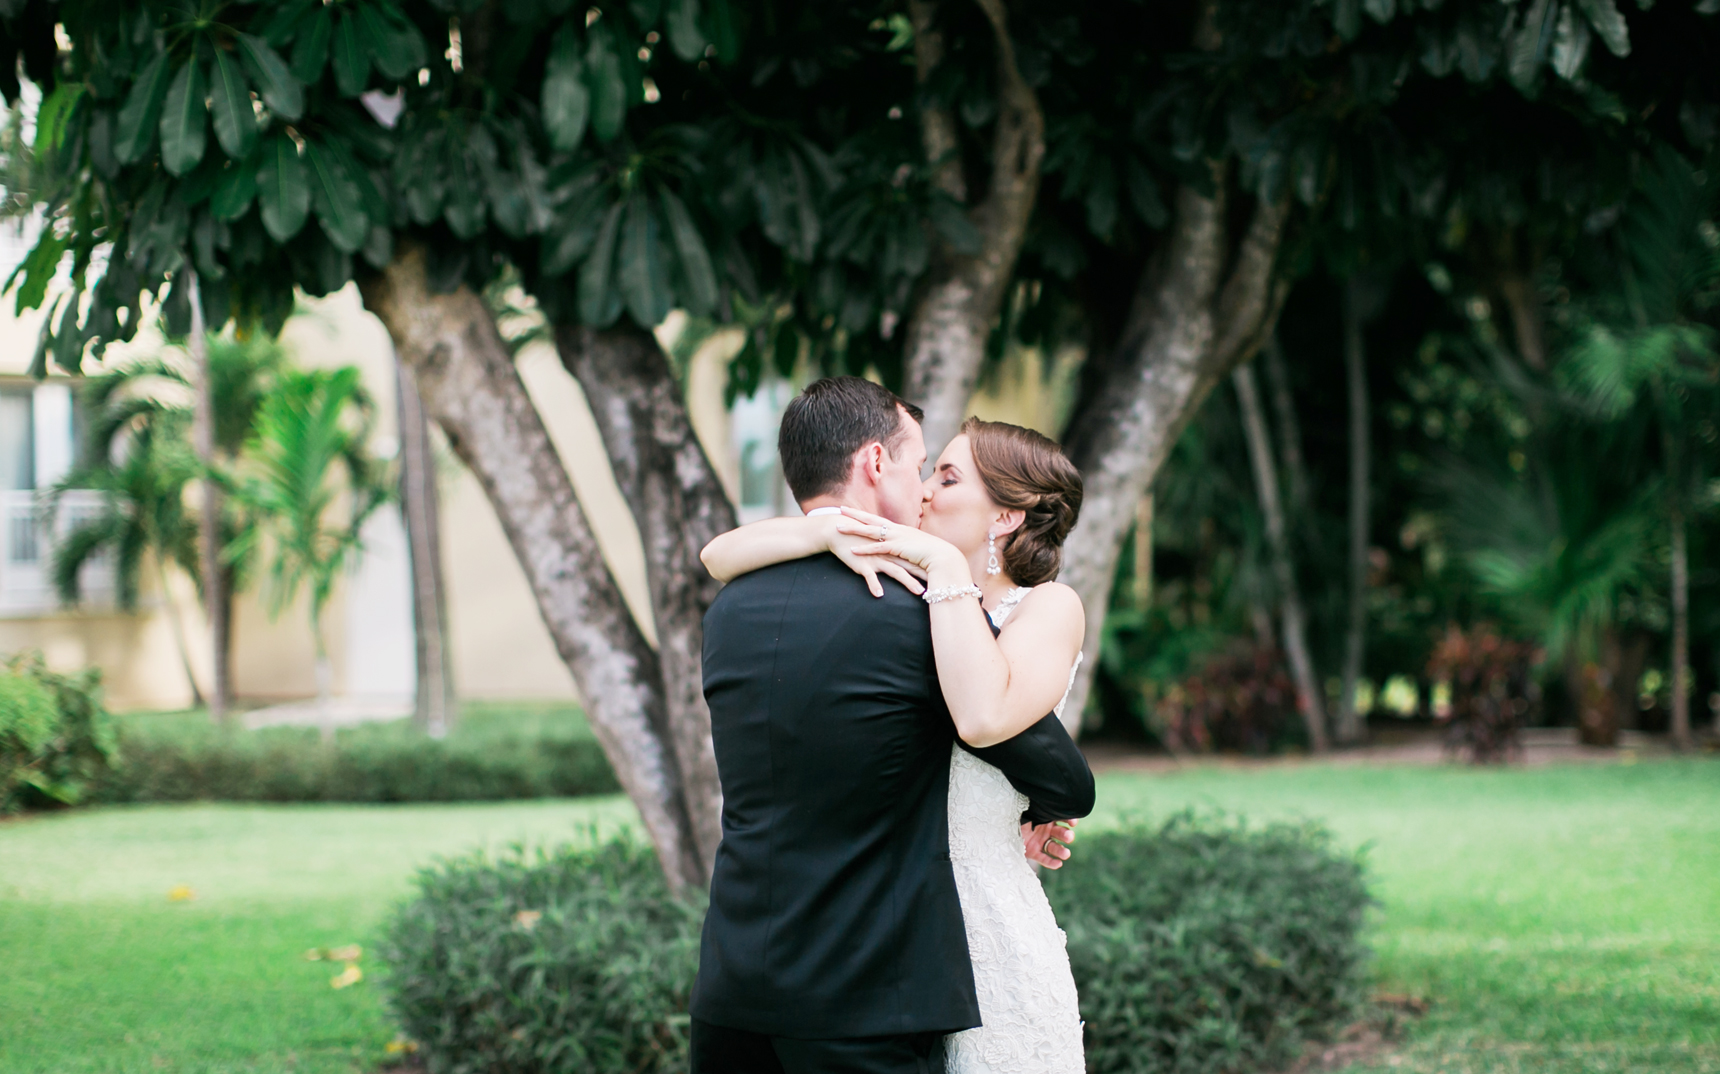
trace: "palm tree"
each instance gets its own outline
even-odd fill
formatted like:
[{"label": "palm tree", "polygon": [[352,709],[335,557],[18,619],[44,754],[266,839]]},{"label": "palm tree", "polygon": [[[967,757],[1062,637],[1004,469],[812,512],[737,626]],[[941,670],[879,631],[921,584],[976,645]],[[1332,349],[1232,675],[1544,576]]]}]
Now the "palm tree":
[{"label": "palm tree", "polygon": [[202,470],[188,442],[190,411],[172,399],[173,387],[185,387],[183,375],[173,366],[154,358],[88,380],[80,397],[90,423],[82,462],[48,493],[48,512],[55,513],[65,492],[77,489],[101,493],[103,507],[99,514],[80,521],[53,549],[52,572],[61,601],[69,605],[79,602],[82,567],[99,555],[113,556],[118,604],[127,611],[135,609],[144,565],[152,562],[195,706],[206,700],[193,671],[183,624],[167,575],[168,563],[176,563],[193,578],[198,578],[196,523],[184,507],[184,492]]},{"label": "palm tree", "polygon": [[[187,486],[208,472],[191,444],[194,387],[184,367],[157,355],[87,379],[80,392],[80,405],[89,422],[79,464],[48,494],[51,511],[65,492],[81,488],[104,493],[104,509],[98,516],[81,521],[54,550],[53,569],[61,600],[72,605],[80,599],[79,576],[85,562],[110,550],[116,558],[118,596],[122,607],[134,608],[140,571],[146,552],[152,552],[196,705],[208,700],[192,675],[182,621],[166,583],[165,564],[175,562],[202,588],[204,581],[197,548],[197,520],[183,507]],[[284,361],[283,352],[271,338],[218,336],[207,339],[217,464],[229,466],[249,437],[258,408]],[[222,561],[221,598],[228,606],[224,622],[231,625],[231,601],[244,584],[246,563],[242,557],[225,556]],[[230,545],[247,522],[235,511],[223,512],[221,544]],[[212,644],[222,662],[231,644],[230,629],[216,631]]]},{"label": "palm tree", "polygon": [[[1704,443],[1698,431],[1720,414],[1720,332],[1700,318],[1720,304],[1720,196],[1717,184],[1664,144],[1656,150],[1616,231],[1619,286],[1603,297],[1596,316],[1568,361],[1569,379],[1603,421],[1642,423],[1659,443],[1658,471],[1670,571],[1672,735],[1680,749],[1690,745],[1689,582],[1687,523],[1704,505]],[[1720,154],[1713,155],[1705,172],[1711,176],[1720,164]]]},{"label": "palm tree", "polygon": [[328,704],[332,676],[323,616],[339,575],[361,552],[360,532],[367,518],[393,496],[391,474],[365,450],[373,410],[353,366],[337,370],[284,371],[260,406],[233,483],[234,498],[252,521],[227,551],[233,558],[260,551],[267,557],[267,597],[271,614],[277,615],[306,590],[316,657],[316,685],[324,739],[333,737]]}]

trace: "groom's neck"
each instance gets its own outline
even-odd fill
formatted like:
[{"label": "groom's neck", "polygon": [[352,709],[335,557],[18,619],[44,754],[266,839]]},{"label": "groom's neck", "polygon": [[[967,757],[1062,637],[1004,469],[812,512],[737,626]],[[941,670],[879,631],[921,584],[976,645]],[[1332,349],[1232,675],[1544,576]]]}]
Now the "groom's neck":
[{"label": "groom's neck", "polygon": [[838,491],[810,498],[798,503],[804,513],[809,513],[814,510],[827,507],[834,508],[848,507],[876,514],[882,514],[875,490],[867,488],[862,489],[849,486]]}]

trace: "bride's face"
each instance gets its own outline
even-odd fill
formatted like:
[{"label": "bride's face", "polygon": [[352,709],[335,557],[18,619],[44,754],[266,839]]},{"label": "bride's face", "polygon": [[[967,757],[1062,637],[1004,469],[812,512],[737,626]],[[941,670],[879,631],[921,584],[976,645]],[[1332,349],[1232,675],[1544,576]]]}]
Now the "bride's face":
[{"label": "bride's face", "polygon": [[925,484],[927,499],[921,518],[921,529],[947,541],[969,555],[986,545],[988,535],[1003,510],[990,498],[975,468],[969,437],[962,435],[952,440],[939,457],[930,478]]}]

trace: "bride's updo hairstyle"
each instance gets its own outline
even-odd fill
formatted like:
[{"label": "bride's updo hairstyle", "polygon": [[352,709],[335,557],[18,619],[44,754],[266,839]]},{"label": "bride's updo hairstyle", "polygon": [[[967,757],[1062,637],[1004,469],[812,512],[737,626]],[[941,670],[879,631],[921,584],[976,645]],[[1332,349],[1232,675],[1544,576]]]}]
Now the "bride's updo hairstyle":
[{"label": "bride's updo hairstyle", "polygon": [[970,417],[959,430],[968,437],[978,475],[991,499],[1001,507],[1025,512],[1025,520],[1000,549],[1001,566],[1019,586],[1033,586],[1055,579],[1061,567],[1063,542],[1077,520],[1083,497],[1083,480],[1078,470],[1053,441],[1035,431],[1015,425]]}]

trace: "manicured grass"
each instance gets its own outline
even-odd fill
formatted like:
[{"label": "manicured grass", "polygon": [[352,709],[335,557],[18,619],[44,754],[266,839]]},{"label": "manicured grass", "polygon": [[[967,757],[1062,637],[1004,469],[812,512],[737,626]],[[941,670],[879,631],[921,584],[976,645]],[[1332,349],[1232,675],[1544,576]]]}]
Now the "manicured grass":
[{"label": "manicured grass", "polygon": [[[1412,1027],[1397,1060],[1367,1069],[1454,1072],[1720,1071],[1720,762],[1684,761],[1515,770],[1368,768],[1309,764],[1103,777],[1096,827],[1132,814],[1156,817],[1190,806],[1265,819],[1306,816],[1326,822],[1348,845],[1365,847],[1380,908],[1372,931],[1379,989],[1430,996],[1434,1010]],[[100,1072],[353,1072],[374,1070],[392,1033],[372,979],[338,992],[327,983],[336,966],[302,960],[304,949],[367,941],[392,902],[407,892],[414,868],[436,856],[511,842],[590,838],[588,824],[629,824],[630,806],[610,799],[441,806],[171,806],[93,810],[0,823],[0,1074]],[[167,891],[180,883],[196,889],[196,900],[170,903]]]},{"label": "manicured grass", "polygon": [[[366,942],[391,904],[407,892],[415,869],[435,857],[518,841],[537,843],[589,838],[592,823],[610,831],[631,821],[631,808],[619,798],[399,807],[197,805],[110,808],[0,822],[0,1072],[12,1074],[297,1072],[315,1074],[374,1070],[393,1034],[372,980],[337,992],[328,980],[341,967],[302,959],[307,948]],[[188,884],[197,895],[189,902],[170,902],[169,891]]]},{"label": "manicured grass", "polygon": [[1433,1010],[1413,1027],[1396,1063],[1353,1068],[1357,1071],[1500,1072],[1720,1071],[1720,763],[1703,760],[1636,764],[1574,765],[1531,770],[1370,768],[1305,765],[1247,770],[1200,769],[1165,776],[1102,778],[1099,793],[1108,819],[1134,810],[1156,816],[1181,807],[1216,808],[1258,819],[1307,817],[1322,820],[1348,845],[1366,847],[1373,892],[1381,904],[1372,933],[1379,990],[1430,997]]}]

